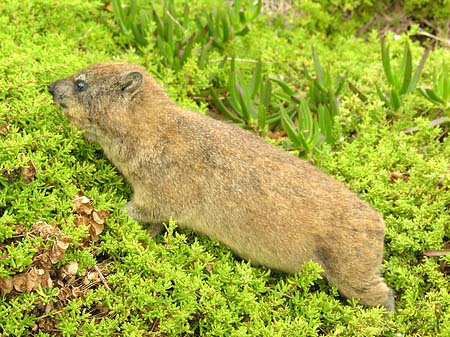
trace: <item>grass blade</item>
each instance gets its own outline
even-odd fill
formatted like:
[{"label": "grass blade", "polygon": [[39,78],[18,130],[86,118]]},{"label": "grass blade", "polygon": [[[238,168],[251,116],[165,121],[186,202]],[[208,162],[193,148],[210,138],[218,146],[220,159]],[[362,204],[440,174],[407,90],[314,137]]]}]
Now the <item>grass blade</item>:
[{"label": "grass blade", "polygon": [[403,78],[402,82],[402,86],[399,91],[399,95],[403,95],[403,94],[407,93],[408,90],[411,83],[412,69],[412,58],[411,53],[408,41],[405,45],[404,54],[402,61],[401,69],[401,73]]},{"label": "grass blade", "polygon": [[321,66],[318,56],[314,47],[312,47],[312,52],[314,64],[314,66],[316,73],[317,79],[320,85],[323,85],[324,83],[324,72],[322,67]]},{"label": "grass blade", "polygon": [[415,72],[413,76],[407,91],[405,92],[408,93],[412,92],[415,88],[419,79],[421,73],[426,61],[428,55],[430,51],[429,49],[426,49],[423,55]]},{"label": "grass blade", "polygon": [[128,37],[129,35],[129,28],[126,22],[124,11],[120,0],[113,0],[112,2],[112,6],[114,14],[118,21],[120,27],[123,33]]},{"label": "grass blade", "polygon": [[229,119],[236,123],[242,123],[242,120],[229,111],[225,106],[218,96],[216,92],[212,87],[210,91],[210,92],[213,99],[214,103],[218,110],[222,113]]},{"label": "grass blade", "polygon": [[391,67],[390,62],[390,58],[389,45],[386,45],[384,40],[381,40],[381,52],[383,69],[387,79],[390,85],[395,86],[395,82],[393,76]]},{"label": "grass blade", "polygon": [[394,88],[391,89],[391,90],[389,102],[390,103],[390,107],[394,109],[393,110],[397,111],[400,107],[401,104],[400,103],[399,95],[398,94]]},{"label": "grass blade", "polygon": [[442,81],[441,88],[442,88],[441,91],[442,96],[445,100],[449,100],[450,98],[450,74],[446,65],[446,63],[443,63],[442,66],[442,74],[441,79],[442,77],[441,83]]},{"label": "grass blade", "polygon": [[302,146],[302,142],[299,137],[298,137],[294,127],[290,118],[285,109],[281,106],[280,107],[280,118],[282,126],[288,137],[296,148],[300,148]]},{"label": "grass blade", "polygon": [[352,84],[354,83],[348,82],[348,85],[350,89],[362,102],[366,102],[368,101],[368,97],[361,92],[357,87]]},{"label": "grass blade", "polygon": [[261,72],[262,74],[262,64],[261,60],[258,60],[258,61],[253,72],[253,75],[250,84],[250,95],[252,99],[256,96],[256,94],[260,89],[262,77]]},{"label": "grass blade", "polygon": [[383,93],[378,85],[376,85],[376,89],[377,93],[381,100],[385,105],[390,106],[389,100],[386,97],[384,93]]},{"label": "grass blade", "polygon": [[436,94],[432,89],[426,88],[418,88],[417,90],[421,95],[432,103],[438,105],[445,105],[445,101],[436,95]]}]

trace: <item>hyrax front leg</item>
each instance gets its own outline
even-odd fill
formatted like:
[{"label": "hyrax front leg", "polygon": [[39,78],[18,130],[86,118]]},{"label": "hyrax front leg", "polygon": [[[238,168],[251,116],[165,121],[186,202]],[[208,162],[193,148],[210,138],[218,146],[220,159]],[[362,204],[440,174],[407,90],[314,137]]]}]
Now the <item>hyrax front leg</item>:
[{"label": "hyrax front leg", "polygon": [[164,229],[162,222],[157,222],[153,220],[154,218],[152,212],[145,208],[141,207],[136,204],[134,200],[130,200],[124,207],[124,208],[128,213],[129,216],[137,221],[142,224],[150,225],[150,233],[152,237],[155,237],[161,233]]}]

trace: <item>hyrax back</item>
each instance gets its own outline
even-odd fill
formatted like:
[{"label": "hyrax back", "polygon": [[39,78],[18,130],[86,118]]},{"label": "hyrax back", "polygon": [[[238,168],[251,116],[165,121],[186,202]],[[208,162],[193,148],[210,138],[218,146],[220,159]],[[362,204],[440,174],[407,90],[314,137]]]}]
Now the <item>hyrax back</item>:
[{"label": "hyrax back", "polygon": [[253,263],[291,273],[299,271],[303,262],[311,260],[321,265],[329,282],[337,287],[344,296],[358,298],[365,305],[383,305],[389,310],[395,310],[391,292],[381,275],[384,241],[384,224],[379,215],[365,202],[338,182],[309,164],[282,151],[250,133],[239,128],[177,107],[141,67],[125,63],[107,63],[92,66],[72,76],[51,84],[50,89],[56,102],[60,104],[74,125],[85,131],[85,137],[101,145],[109,159],[116,165],[133,187],[134,195],[127,208],[131,216],[143,223],[154,224],[156,229],[171,216],[181,225],[220,241],[232,248],[237,254]]}]

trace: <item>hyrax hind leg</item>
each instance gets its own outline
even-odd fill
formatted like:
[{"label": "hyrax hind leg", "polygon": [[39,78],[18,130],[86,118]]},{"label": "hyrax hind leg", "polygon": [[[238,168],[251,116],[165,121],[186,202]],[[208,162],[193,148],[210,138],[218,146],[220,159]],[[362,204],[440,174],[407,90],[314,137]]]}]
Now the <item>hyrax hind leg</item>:
[{"label": "hyrax hind leg", "polygon": [[380,305],[384,306],[387,311],[395,311],[395,305],[391,289],[386,284],[383,278],[372,271],[372,274],[367,274],[364,279],[359,278],[355,279],[347,277],[341,280],[340,276],[332,275],[328,276],[328,279],[331,284],[336,285],[341,293],[348,298],[355,298],[359,299],[361,304],[371,306],[375,306]]},{"label": "hyrax hind leg", "polygon": [[382,254],[383,250],[382,245],[378,251],[373,247],[359,250],[357,249],[347,249],[343,250],[335,247],[328,249],[320,249],[320,259],[325,271],[325,275],[329,283],[337,287],[343,296],[350,298],[355,298],[359,299],[361,304],[371,306],[383,305],[387,311],[395,311],[395,305],[391,289],[386,284],[384,279],[381,275]]}]

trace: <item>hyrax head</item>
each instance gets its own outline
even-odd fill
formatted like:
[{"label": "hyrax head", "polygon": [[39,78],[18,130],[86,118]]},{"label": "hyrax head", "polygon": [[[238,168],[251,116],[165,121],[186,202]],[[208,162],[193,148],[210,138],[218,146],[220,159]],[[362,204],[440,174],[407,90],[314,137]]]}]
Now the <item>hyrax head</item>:
[{"label": "hyrax head", "polygon": [[95,141],[100,131],[109,125],[119,125],[124,118],[128,111],[132,110],[133,104],[141,100],[139,93],[142,89],[144,79],[144,71],[141,67],[125,63],[106,63],[104,64],[94,65],[82,70],[75,74],[64,79],[56,81],[49,86],[49,90],[53,97],[54,101],[60,105],[69,119],[78,129],[86,131],[85,136]]}]

